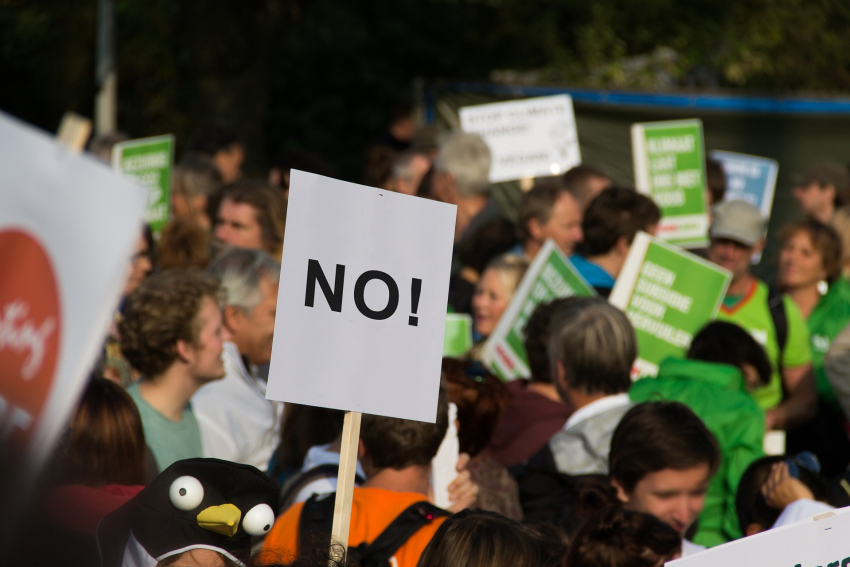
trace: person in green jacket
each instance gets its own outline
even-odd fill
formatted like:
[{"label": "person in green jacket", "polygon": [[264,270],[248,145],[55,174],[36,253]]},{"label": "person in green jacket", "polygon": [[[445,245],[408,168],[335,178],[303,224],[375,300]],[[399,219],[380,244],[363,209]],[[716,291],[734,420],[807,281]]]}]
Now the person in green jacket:
[{"label": "person in green jacket", "polygon": [[735,495],[741,476],[752,461],[763,456],[763,440],[765,432],[764,412],[750,396],[749,391],[769,381],[772,369],[764,349],[742,328],[727,322],[711,322],[694,337],[686,359],[668,359],[661,364],[656,378],[644,378],[634,383],[629,391],[630,399],[635,402],[662,400],[677,401],[686,405],[701,419],[716,438],[723,458],[720,468],[709,485],[703,510],[700,515],[694,543],[710,547],[741,537],[735,506]]},{"label": "person in green jacket", "polygon": [[841,276],[842,264],[842,242],[837,232],[831,227],[814,220],[805,220],[782,228],[777,281],[780,289],[796,304],[809,329],[813,369],[815,373],[819,409],[815,419],[794,431],[789,431],[788,452],[813,451],[821,461],[825,476],[829,478],[842,473],[850,462],[850,445],[843,425],[844,417],[825,371],[824,357],[832,341],[850,322],[850,283]]}]

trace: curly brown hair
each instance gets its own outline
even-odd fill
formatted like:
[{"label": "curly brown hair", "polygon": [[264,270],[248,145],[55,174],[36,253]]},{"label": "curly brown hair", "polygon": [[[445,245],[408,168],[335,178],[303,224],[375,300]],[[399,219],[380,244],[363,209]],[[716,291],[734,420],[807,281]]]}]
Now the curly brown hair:
[{"label": "curly brown hair", "polygon": [[148,278],[130,294],[125,305],[123,320],[119,324],[119,333],[122,353],[132,366],[149,379],[165,372],[177,358],[177,341],[181,339],[197,346],[200,324],[197,317],[204,297],[210,297],[221,306],[223,302],[223,293],[217,280],[198,271],[179,269],[173,269]]}]

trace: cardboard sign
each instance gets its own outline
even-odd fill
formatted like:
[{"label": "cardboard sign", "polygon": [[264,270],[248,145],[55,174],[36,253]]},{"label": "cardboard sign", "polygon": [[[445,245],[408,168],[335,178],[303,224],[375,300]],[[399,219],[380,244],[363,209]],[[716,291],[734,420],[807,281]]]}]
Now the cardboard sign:
[{"label": "cardboard sign", "polygon": [[524,345],[524,328],[538,304],[561,298],[573,296],[592,296],[597,295],[593,289],[576,270],[552,240],[547,240],[525,274],[510,303],[484,346],[483,360],[493,373],[504,380],[511,380],[531,377]]},{"label": "cardboard sign", "polygon": [[708,567],[745,565],[749,567],[847,567],[850,563],[850,546],[847,541],[850,530],[850,508],[844,508],[815,516],[812,518],[724,544],[665,564],[669,567]]},{"label": "cardboard sign", "polygon": [[131,177],[148,190],[148,197],[145,216],[145,220],[150,226],[153,233],[158,234],[168,220],[171,188],[171,174],[173,166],[173,147],[174,137],[170,135],[125,141],[115,145],[112,152],[113,168]]},{"label": "cardboard sign", "polygon": [[633,124],[631,130],[636,190],[652,197],[662,212],[662,218],[658,228],[658,235],[669,242],[685,248],[698,248],[708,245],[709,219],[706,196],[704,147],[701,121],[697,119]]},{"label": "cardboard sign", "polygon": [[478,134],[486,141],[491,150],[493,159],[490,174],[490,181],[494,183],[532,177],[557,175],[581,163],[581,159],[572,100],[568,94],[465,107],[460,109],[460,120],[463,131]]},{"label": "cardboard sign", "polygon": [[778,162],[772,159],[724,151],[715,150],[709,153],[711,158],[721,163],[724,169],[727,185],[724,201],[743,200],[757,206],[764,216],[769,219],[771,214],[778,170]]},{"label": "cardboard sign", "polygon": [[473,339],[472,330],[473,324],[471,315],[465,314],[450,313],[446,315],[446,326],[444,339],[443,354],[444,357],[460,358],[466,354],[473,346]]},{"label": "cardboard sign", "polygon": [[0,459],[4,464],[3,479],[18,477],[19,484],[0,483],[0,493],[9,495],[1,486],[13,487],[19,498],[36,470],[50,452],[78,398],[100,348],[129,269],[133,246],[139,234],[146,195],[139,187],[88,156],[77,155],[60,146],[53,138],[0,112],[0,218],[0,407]]},{"label": "cardboard sign", "polygon": [[695,333],[715,318],[732,277],[728,271],[645,233],[639,231],[632,245],[628,256],[609,298],[609,302],[625,312],[631,321],[638,339],[638,358],[635,363],[636,377],[657,375],[659,364],[669,357],[684,357]]},{"label": "cardboard sign", "polygon": [[368,187],[292,170],[272,357],[267,394],[268,399],[430,422],[435,422],[443,350],[456,206]]}]

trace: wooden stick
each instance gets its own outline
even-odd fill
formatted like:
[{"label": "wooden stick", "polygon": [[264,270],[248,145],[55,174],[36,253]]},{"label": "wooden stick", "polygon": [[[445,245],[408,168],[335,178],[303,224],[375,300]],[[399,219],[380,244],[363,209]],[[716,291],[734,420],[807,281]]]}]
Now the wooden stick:
[{"label": "wooden stick", "polygon": [[336,496],[331,536],[331,559],[339,559],[334,552],[334,544],[342,544],[343,552],[347,553],[353,494],[358,452],[360,428],[362,414],[358,412],[346,412],[344,418]]},{"label": "wooden stick", "polygon": [[57,142],[74,152],[79,152],[83,150],[91,134],[92,128],[92,124],[90,120],[79,115],[69,111],[63,117],[56,135]]}]

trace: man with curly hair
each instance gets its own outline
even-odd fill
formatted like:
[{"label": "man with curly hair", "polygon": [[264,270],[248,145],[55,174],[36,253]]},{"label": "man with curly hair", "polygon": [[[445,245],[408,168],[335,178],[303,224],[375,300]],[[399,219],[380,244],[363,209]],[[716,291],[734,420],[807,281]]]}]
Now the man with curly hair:
[{"label": "man with curly hair", "polygon": [[193,394],[206,383],[223,378],[225,374],[222,358],[223,342],[229,338],[223,326],[220,306],[222,293],[217,281],[194,271],[172,270],[146,279],[127,299],[123,321],[119,325],[122,352],[131,365],[142,374],[143,378],[129,387],[128,392],[139,409],[147,444],[151,449],[161,471],[177,460],[203,456],[199,426],[189,402]]}]

